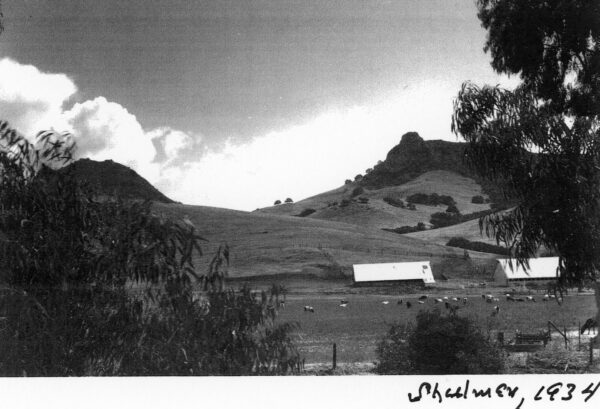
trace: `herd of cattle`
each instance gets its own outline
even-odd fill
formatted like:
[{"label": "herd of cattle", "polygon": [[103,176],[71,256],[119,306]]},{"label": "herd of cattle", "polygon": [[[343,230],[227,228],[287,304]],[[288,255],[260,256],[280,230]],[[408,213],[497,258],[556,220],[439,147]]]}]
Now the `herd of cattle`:
[{"label": "herd of cattle", "polygon": [[[469,302],[469,297],[449,297],[445,296],[441,298],[433,298],[434,303],[444,303],[446,309],[452,312],[457,312],[461,303],[465,307]],[[517,297],[507,292],[505,295],[507,302],[536,302],[536,298],[533,296]],[[586,331],[597,328],[598,324],[593,318],[589,318],[585,323],[580,330],[582,334]],[[500,299],[491,294],[482,294],[481,297],[488,303],[499,303]],[[427,295],[422,295],[415,300],[419,304],[425,304],[430,297]],[[407,300],[399,299],[397,302],[398,306],[404,304],[407,308],[411,308],[413,303]],[[491,316],[497,316],[500,311],[500,305],[494,305],[491,312]],[[557,296],[551,294],[546,294],[541,299],[544,303]],[[315,311],[314,306],[306,305],[303,311],[314,313]],[[349,305],[349,301],[345,299],[340,301],[339,307],[345,308]],[[381,304],[389,305],[389,301],[385,300]],[[562,298],[558,297],[557,302],[562,303]]]}]

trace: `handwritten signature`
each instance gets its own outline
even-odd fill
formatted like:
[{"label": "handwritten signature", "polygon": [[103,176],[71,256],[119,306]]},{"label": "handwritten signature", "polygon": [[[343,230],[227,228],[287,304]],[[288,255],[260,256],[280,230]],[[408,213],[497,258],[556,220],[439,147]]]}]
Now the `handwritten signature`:
[{"label": "handwritten signature", "polygon": [[[464,386],[450,387],[446,387],[440,386],[438,382],[432,384],[428,382],[421,383],[416,394],[408,392],[408,399],[410,403],[418,402],[427,397],[442,403],[444,399],[494,398],[498,398],[521,399],[515,409],[521,409],[526,397],[518,395],[519,390],[519,386],[512,386],[505,383],[500,383],[494,387],[488,386],[481,388],[472,387],[470,380],[466,379]],[[572,383],[555,382],[549,385],[541,385],[533,397],[534,401],[546,400],[553,401],[558,400],[565,401],[569,401],[575,398],[583,398],[584,402],[588,402],[594,395],[600,386],[600,382],[595,383],[591,382],[584,388]]]}]

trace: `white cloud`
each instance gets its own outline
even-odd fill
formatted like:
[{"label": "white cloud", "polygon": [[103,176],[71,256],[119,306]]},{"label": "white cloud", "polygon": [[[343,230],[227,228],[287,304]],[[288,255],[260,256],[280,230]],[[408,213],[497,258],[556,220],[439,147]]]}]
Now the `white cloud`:
[{"label": "white cloud", "polygon": [[77,92],[77,88],[72,80],[66,74],[55,74],[42,72],[34,66],[21,64],[9,58],[1,58],[0,63],[0,110],[3,119],[8,120],[12,126],[20,130],[24,135],[31,137],[41,130],[56,127],[63,127],[64,124],[61,117],[64,103]]},{"label": "white cloud", "polygon": [[360,106],[332,109],[311,120],[259,136],[245,144],[226,143],[224,148],[216,150],[203,145],[201,136],[165,127],[146,131],[134,115],[121,105],[101,97],[75,104],[69,109],[63,109],[64,103],[77,91],[75,85],[65,74],[46,74],[32,66],[22,65],[12,60],[4,59],[0,61],[0,107],[2,114],[23,132],[32,132],[52,126],[59,130],[71,130],[78,143],[78,155],[98,160],[111,159],[131,167],[171,198],[187,203],[250,210],[272,204],[274,200],[289,197],[298,200],[340,186],[344,180],[364,171],[386,156],[387,152],[398,143],[404,132],[416,131],[425,139],[439,139],[456,140],[449,130],[452,101],[460,87],[460,82],[430,80],[405,86],[379,100]]}]

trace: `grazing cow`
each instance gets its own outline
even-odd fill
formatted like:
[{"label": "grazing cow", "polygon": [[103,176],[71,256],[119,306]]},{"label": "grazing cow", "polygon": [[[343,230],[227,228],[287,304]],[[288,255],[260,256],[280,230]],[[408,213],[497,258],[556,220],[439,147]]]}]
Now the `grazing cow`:
[{"label": "grazing cow", "polygon": [[304,306],[304,310],[305,312],[309,312],[314,313],[314,308],[311,306]]},{"label": "grazing cow", "polygon": [[596,329],[594,330],[597,331],[598,324],[596,320],[592,318],[588,318],[581,328],[580,331],[581,335],[582,333],[583,335],[586,330],[589,334],[592,329]]},{"label": "grazing cow", "polygon": [[493,311],[491,315],[493,316],[497,316],[499,313],[500,308],[499,306],[495,306]]},{"label": "grazing cow", "polygon": [[438,298],[436,300],[435,298],[435,303],[441,303],[444,301],[442,299]]},{"label": "grazing cow", "polygon": [[389,301],[385,300],[386,301],[382,301],[382,304],[386,305],[389,304]]},{"label": "grazing cow", "polygon": [[445,308],[448,309],[449,309],[450,305],[448,302],[445,302]]},{"label": "grazing cow", "polygon": [[407,310],[409,307],[410,309],[412,305],[410,301],[407,301],[406,304]]},{"label": "grazing cow", "polygon": [[401,298],[397,303],[398,305],[402,305],[403,301]]},{"label": "grazing cow", "polygon": [[535,298],[532,296],[527,296],[526,299],[528,301],[536,302]]},{"label": "grazing cow", "polygon": [[462,300],[463,304],[467,304],[468,300],[467,296],[466,298],[465,296]]},{"label": "grazing cow", "polygon": [[347,307],[348,303],[348,301],[346,300],[342,300],[340,303],[340,307]]},{"label": "grazing cow", "polygon": [[483,294],[481,295],[482,299],[486,300],[484,299],[486,299],[486,295]]},{"label": "grazing cow", "polygon": [[419,300],[423,301],[427,299],[428,297],[427,295],[423,295],[419,297]]},{"label": "grazing cow", "polygon": [[549,295],[547,294],[546,293],[542,299],[542,301],[547,302],[549,298]]},{"label": "grazing cow", "polygon": [[426,302],[419,300],[418,302],[419,304],[423,304]]},{"label": "grazing cow", "polygon": [[456,297],[454,297],[453,296],[452,301],[458,302],[460,300]]},{"label": "grazing cow", "polygon": [[514,297],[509,294],[506,294],[506,301],[516,302],[515,301],[517,300]]},{"label": "grazing cow", "polygon": [[493,301],[497,303],[499,302],[499,298],[493,298]]},{"label": "grazing cow", "polygon": [[516,298],[515,300],[518,302],[525,302],[525,299],[521,298]]},{"label": "grazing cow", "polygon": [[280,300],[279,302],[279,306],[282,308],[285,308],[285,301]]}]

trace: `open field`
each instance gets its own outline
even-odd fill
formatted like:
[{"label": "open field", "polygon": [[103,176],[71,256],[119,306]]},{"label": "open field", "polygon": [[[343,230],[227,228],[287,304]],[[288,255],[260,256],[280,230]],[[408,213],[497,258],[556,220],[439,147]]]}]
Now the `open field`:
[{"label": "open field", "polygon": [[[471,293],[440,293],[433,295],[422,305],[417,303],[418,294],[411,295],[345,294],[334,295],[296,294],[288,296],[285,308],[281,310],[278,320],[297,322],[300,326],[297,336],[297,343],[308,364],[330,363],[332,358],[332,343],[337,343],[337,357],[339,363],[370,363],[376,360],[375,348],[377,343],[386,332],[389,324],[396,322],[413,323],[418,311],[426,309],[440,308],[445,314],[445,305],[434,303],[434,298],[446,295],[450,298],[467,296],[469,300],[466,305],[460,304],[458,314],[473,317],[484,331],[504,331],[507,342],[513,338],[515,330],[530,332],[546,329],[549,319],[560,328],[575,329],[595,312],[595,303],[592,295],[568,295],[561,306],[555,301],[542,302],[541,297],[537,296],[537,302],[507,302],[498,289],[493,292],[501,299],[498,303],[487,303],[481,297],[482,290],[472,289]],[[490,316],[494,305],[500,305],[500,313],[495,317]],[[314,307],[315,313],[303,312],[305,304]],[[340,307],[340,299],[349,300],[348,307]],[[405,305],[406,301],[411,301],[412,306],[409,310]],[[400,298],[404,299],[402,305],[396,304]]]}]

